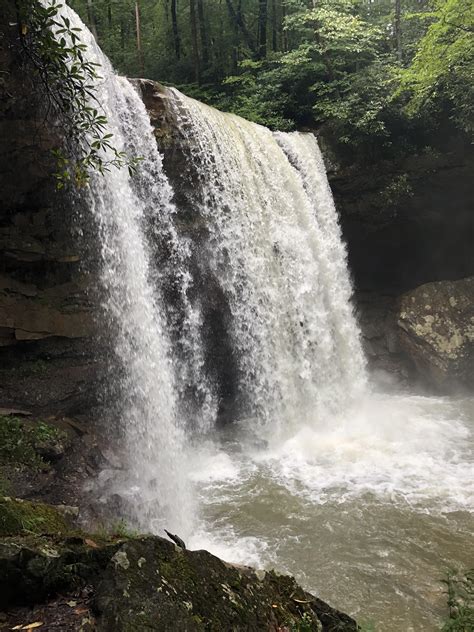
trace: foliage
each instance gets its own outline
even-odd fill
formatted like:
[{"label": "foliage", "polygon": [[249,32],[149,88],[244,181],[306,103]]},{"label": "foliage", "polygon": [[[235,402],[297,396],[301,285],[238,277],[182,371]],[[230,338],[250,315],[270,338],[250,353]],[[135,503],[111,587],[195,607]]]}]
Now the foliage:
[{"label": "foliage", "polygon": [[64,439],[64,434],[60,430],[41,421],[31,424],[24,422],[21,418],[10,416],[0,416],[0,464],[14,464],[17,466],[26,466],[35,469],[44,469],[49,467],[37,451],[37,447],[47,442],[54,442]]},{"label": "foliage", "polygon": [[308,613],[304,613],[301,618],[299,622],[293,622],[295,621],[290,622],[289,627],[290,632],[311,632],[314,628],[314,622],[313,618]]},{"label": "foliage", "polygon": [[182,0],[97,0],[93,5],[85,0],[69,0],[98,36],[98,41],[120,71],[132,77],[138,74],[177,86],[189,95],[272,128],[281,130],[302,129],[321,130],[341,155],[367,163],[422,151],[427,143],[427,132],[436,128],[443,117],[462,130],[469,130],[473,104],[472,91],[472,5],[469,0],[273,0]]},{"label": "foliage", "polygon": [[469,0],[437,0],[435,10],[425,15],[431,22],[425,35],[420,41],[412,65],[402,73],[401,90],[406,90],[409,95],[407,110],[411,115],[418,115],[424,110],[435,114],[447,106],[454,121],[467,132],[474,132],[474,4]]},{"label": "foliage", "polygon": [[124,519],[120,519],[117,523],[113,524],[109,529],[110,534],[116,537],[122,538],[131,539],[135,538],[139,536],[139,532],[128,525],[128,524]]},{"label": "foliage", "polygon": [[80,29],[71,25],[69,18],[60,14],[61,4],[56,0],[44,5],[37,0],[17,0],[20,39],[25,59],[32,69],[47,103],[47,115],[51,114],[60,121],[66,153],[63,148],[54,150],[58,168],[56,175],[59,189],[63,187],[65,182],[72,179],[78,185],[84,184],[92,171],[105,172],[112,166],[121,167],[127,164],[132,171],[136,161],[128,160],[124,152],[120,152],[111,144],[112,134],[106,133],[107,119],[101,112],[95,94],[98,64],[88,60],[84,54],[86,46],[80,39]]},{"label": "foliage", "polygon": [[449,611],[449,618],[442,628],[442,632],[471,632],[474,628],[474,568],[462,574],[455,571],[451,570],[446,573],[446,577],[443,581],[446,587],[447,603]]}]

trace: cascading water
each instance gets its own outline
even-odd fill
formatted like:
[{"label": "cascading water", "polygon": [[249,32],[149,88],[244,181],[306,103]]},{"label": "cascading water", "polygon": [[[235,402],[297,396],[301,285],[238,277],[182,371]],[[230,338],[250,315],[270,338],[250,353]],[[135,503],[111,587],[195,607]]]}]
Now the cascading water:
[{"label": "cascading water", "polygon": [[364,388],[365,366],[357,328],[350,304],[351,291],[345,255],[336,213],[316,139],[310,134],[272,134],[268,129],[216,110],[173,91],[171,106],[185,137],[185,149],[199,177],[200,201],[196,203],[198,212],[204,217],[210,234],[207,246],[208,263],[229,302],[232,319],[230,334],[238,361],[240,394],[245,403],[244,411],[254,423],[270,424],[273,432],[342,411]]},{"label": "cascading water", "polygon": [[[121,400],[119,406],[123,446],[125,476],[118,481],[110,481],[110,487],[128,501],[130,516],[140,527],[157,531],[164,526],[187,534],[191,527],[192,503],[181,461],[186,441],[181,388],[194,379],[201,394],[202,409],[201,425],[206,425],[214,414],[213,394],[200,373],[202,352],[199,334],[199,306],[191,304],[186,295],[192,280],[186,270],[189,243],[177,235],[172,220],[175,209],[172,202],[172,191],[162,169],[162,162],[144,105],[137,92],[127,80],[116,76],[91,34],[73,11],[64,6],[63,11],[73,27],[80,28],[88,59],[99,65],[101,78],[96,82],[96,98],[106,117],[116,150],[141,158],[139,174],[132,178],[126,169],[113,169],[103,175],[93,174],[86,197],[88,206],[98,227],[101,250],[100,276],[105,316],[114,338],[114,349],[120,368],[120,384]],[[167,319],[162,291],[166,281],[178,286],[182,306],[181,331],[177,341],[185,357],[178,358],[171,345],[173,318]],[[166,241],[169,258],[176,278],[171,280],[155,270],[152,256],[154,239]]]},{"label": "cascading water", "polygon": [[[203,229],[198,242],[184,235],[145,107],[129,81],[116,77],[88,31],[72,11],[63,8],[73,25],[80,27],[89,58],[101,65],[96,95],[106,115],[116,148],[143,159],[134,178],[122,169],[92,177],[86,200],[97,227],[101,253],[100,275],[104,314],[117,359],[124,468],[105,484],[126,499],[130,518],[142,528],[160,532],[163,526],[182,535],[192,547],[204,546],[230,560],[276,567],[294,573],[306,586],[345,610],[369,612],[385,632],[434,630],[443,600],[437,581],[444,567],[468,560],[471,520],[466,509],[472,506],[472,466],[469,447],[472,400],[416,396],[402,392],[386,395],[368,387],[364,359],[350,303],[351,289],[339,226],[319,149],[312,134],[277,134],[232,115],[221,113],[171,90],[167,101],[178,123],[190,171],[194,176],[191,206]],[[225,323],[236,386],[233,432],[210,433],[220,412],[219,390],[208,376],[211,356],[206,345],[212,327],[206,319],[206,280],[210,280],[228,310]],[[246,441],[256,431],[265,441]]]}]

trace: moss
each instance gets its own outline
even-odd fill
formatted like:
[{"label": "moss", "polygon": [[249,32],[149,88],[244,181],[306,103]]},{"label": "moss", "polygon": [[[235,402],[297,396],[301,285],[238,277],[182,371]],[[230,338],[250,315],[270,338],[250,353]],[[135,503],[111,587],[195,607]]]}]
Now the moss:
[{"label": "moss", "polygon": [[7,536],[25,533],[34,533],[38,534],[55,533],[65,533],[69,531],[70,527],[67,522],[65,516],[59,510],[52,506],[41,503],[38,503],[5,497],[0,499],[0,536]]},{"label": "moss", "polygon": [[161,562],[159,567],[160,573],[167,580],[185,590],[190,588],[200,581],[195,571],[189,563],[188,558],[180,551],[176,551],[176,553],[170,561]]},{"label": "moss", "polygon": [[7,374],[13,373],[16,378],[41,377],[47,374],[50,367],[49,363],[43,359],[39,358],[34,360],[23,360],[20,365],[13,368],[0,368],[0,374]]},{"label": "moss", "polygon": [[4,496],[8,496],[10,493],[11,487],[11,483],[7,479],[0,475],[0,497]]},{"label": "moss", "polygon": [[142,534],[129,525],[126,520],[122,519],[114,522],[106,522],[100,523],[96,530],[90,535],[94,540],[103,544],[112,542],[116,543],[134,539],[142,536]]},{"label": "moss", "polygon": [[33,422],[29,420],[24,420],[17,417],[0,415],[0,464],[11,464],[32,467],[38,470],[48,469],[49,465],[42,455],[45,445],[63,442],[67,439],[66,433],[53,426],[42,421]]},{"label": "moss", "polygon": [[43,461],[35,451],[30,433],[24,432],[24,424],[19,418],[13,417],[0,416],[0,463],[11,463],[20,464],[39,468],[43,465]]}]

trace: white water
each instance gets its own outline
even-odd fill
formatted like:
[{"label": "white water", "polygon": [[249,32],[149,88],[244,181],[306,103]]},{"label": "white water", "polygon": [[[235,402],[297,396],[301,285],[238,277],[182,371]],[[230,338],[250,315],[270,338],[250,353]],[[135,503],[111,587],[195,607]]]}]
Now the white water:
[{"label": "white water", "polygon": [[[127,501],[129,517],[142,528],[160,532],[163,526],[188,534],[192,527],[192,500],[181,461],[187,442],[183,417],[182,389],[194,380],[201,393],[202,409],[199,426],[207,426],[215,408],[212,391],[201,375],[202,353],[199,329],[200,318],[199,305],[192,306],[186,295],[192,282],[185,266],[191,244],[178,237],[171,220],[176,210],[172,201],[172,190],[162,171],[162,162],[145,107],[137,92],[127,80],[116,76],[88,30],[73,11],[65,7],[61,10],[74,27],[82,28],[81,38],[87,46],[87,59],[101,65],[96,85],[96,98],[108,122],[107,132],[113,134],[112,143],[116,149],[141,158],[139,174],[131,178],[126,168],[113,168],[104,175],[93,174],[86,194],[88,207],[97,225],[101,250],[100,279],[106,329],[110,329],[116,361],[115,380],[119,380],[120,400],[118,407],[120,428],[114,427],[111,433],[123,432],[123,474],[106,482],[107,493],[117,493]],[[165,282],[177,284],[183,309],[181,334],[176,344],[180,346],[181,358],[172,348],[173,318],[166,319],[162,290]],[[157,238],[167,242],[169,264],[177,278],[169,279],[164,271],[154,269],[152,254]]]},{"label": "white water", "polygon": [[264,425],[264,434],[285,432],[289,425],[299,427],[303,422],[342,411],[363,391],[365,384],[365,365],[350,301],[351,290],[338,222],[322,159],[314,136],[295,133],[274,135],[267,129],[201,104],[174,91],[175,100],[171,103],[183,133],[193,166],[199,177],[199,200],[196,211],[205,217],[210,234],[207,253],[209,264],[227,297],[232,315],[231,335],[240,370],[240,392],[245,403],[244,414],[252,419],[254,428]]},{"label": "white water", "polygon": [[[195,211],[204,217],[210,234],[204,255],[232,311],[229,331],[238,367],[240,409],[238,422],[209,441],[190,441],[190,426],[201,434],[212,427],[219,403],[205,374],[205,352],[201,338],[203,319],[199,301],[190,298],[193,281],[188,262],[195,245],[175,228],[176,210],[145,108],[131,84],[115,75],[78,18],[68,10],[72,24],[80,26],[90,57],[101,64],[98,98],[107,116],[115,147],[143,157],[138,176],[131,179],[124,169],[93,178],[87,201],[99,230],[104,315],[120,369],[120,412],[125,468],[107,479],[105,489],[128,499],[129,517],[141,527],[160,533],[163,525],[188,539],[191,547],[203,546],[227,559],[295,572],[304,584],[342,609],[372,614],[384,630],[434,630],[442,597],[435,587],[445,565],[470,563],[468,510],[472,509],[472,401],[418,396],[407,393],[383,394],[368,386],[358,330],[350,304],[351,290],[338,222],[317,143],[312,135],[276,134],[231,115],[225,115],[174,92],[174,104],[198,179]],[[168,306],[165,293],[170,285],[179,293],[179,308]],[[201,408],[185,406],[190,387]],[[154,265],[165,248],[166,265]]]}]

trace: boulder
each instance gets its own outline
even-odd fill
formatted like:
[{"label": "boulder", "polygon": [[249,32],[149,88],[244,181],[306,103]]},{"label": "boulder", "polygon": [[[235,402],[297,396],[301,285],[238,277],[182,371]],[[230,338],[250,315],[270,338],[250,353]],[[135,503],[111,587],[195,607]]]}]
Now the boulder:
[{"label": "boulder", "polygon": [[[71,509],[7,498],[0,501],[0,605],[10,629],[20,620],[25,620],[25,607],[29,606],[28,619],[39,619],[47,629],[84,629],[78,626],[81,619],[76,618],[76,627],[66,625],[66,619],[75,619],[74,614],[91,614],[96,632],[129,632],[143,630],[166,632],[203,632],[207,630],[241,632],[290,632],[294,630],[321,632],[356,632],[358,628],[355,621],[302,589],[291,576],[226,563],[205,550],[193,551],[185,550],[158,536],[123,536],[99,534],[90,535],[73,528]],[[87,608],[77,610],[78,600],[84,601],[84,589],[87,593]],[[66,604],[70,606],[70,615],[64,619],[64,612]]]},{"label": "boulder", "polygon": [[400,343],[405,352],[410,356],[421,374],[437,387],[446,390],[461,386],[474,387],[474,277],[454,281],[445,281],[425,284],[401,296],[398,323],[400,334]]},{"label": "boulder", "polygon": [[206,551],[186,551],[159,537],[148,536],[129,540],[114,554],[97,588],[96,607],[100,613],[99,630],[131,631],[144,629],[170,632],[216,630],[257,632],[262,630],[275,631],[292,630],[337,631],[357,631],[357,624],[348,616],[339,612],[303,590],[292,577],[230,565]]}]

